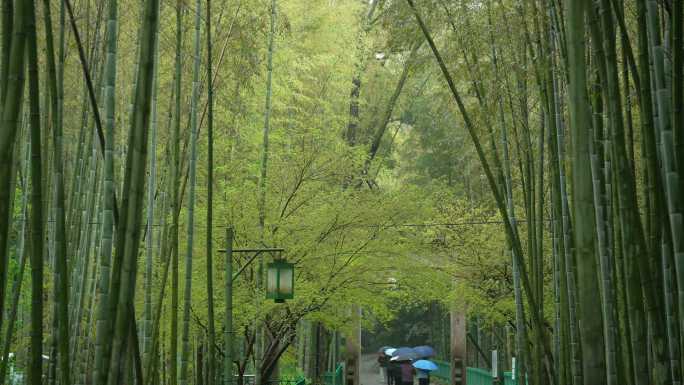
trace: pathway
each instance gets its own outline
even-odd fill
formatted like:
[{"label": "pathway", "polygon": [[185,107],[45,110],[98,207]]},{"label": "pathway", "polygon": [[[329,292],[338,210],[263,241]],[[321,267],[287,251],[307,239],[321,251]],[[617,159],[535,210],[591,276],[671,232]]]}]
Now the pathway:
[{"label": "pathway", "polygon": [[365,354],[361,356],[360,375],[360,385],[384,385],[383,379],[380,373],[379,368],[377,362],[377,354]]}]

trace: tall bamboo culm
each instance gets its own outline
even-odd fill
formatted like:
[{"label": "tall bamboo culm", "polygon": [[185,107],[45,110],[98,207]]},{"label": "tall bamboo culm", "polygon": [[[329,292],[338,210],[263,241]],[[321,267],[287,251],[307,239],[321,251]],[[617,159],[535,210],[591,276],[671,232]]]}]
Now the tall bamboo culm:
[{"label": "tall bamboo culm", "polygon": [[31,295],[31,323],[29,384],[36,385],[41,384],[43,355],[42,341],[43,335],[43,273],[44,256],[43,181],[42,146],[38,60],[34,1],[25,1],[23,4],[19,3],[16,15],[23,18],[24,22],[16,22],[25,28],[28,63],[29,95],[30,114],[31,170],[31,231],[32,235],[31,250],[31,274],[32,278]]},{"label": "tall bamboo culm", "polygon": [[[189,380],[188,371],[190,355],[190,309],[192,301],[192,266],[194,239],[194,216],[197,156],[198,107],[199,91],[199,75],[201,58],[200,57],[201,49],[200,45],[201,17],[201,0],[196,0],[195,17],[193,68],[193,74],[191,102],[191,127],[189,173],[189,186],[188,209],[187,232],[187,247],[185,259],[185,280],[181,359],[180,376],[179,381],[181,385],[187,385]],[[211,78],[206,80],[210,82]]]},{"label": "tall bamboo culm", "polygon": [[214,312],[213,263],[213,191],[214,185],[213,175],[214,169],[213,147],[214,143],[213,130],[214,114],[212,60],[212,27],[211,23],[212,13],[212,9],[211,0],[206,0],[206,18],[205,31],[207,43],[206,49],[207,85],[207,206],[206,219],[207,223],[206,234],[206,262],[207,266],[206,275],[206,290],[208,294],[207,311],[208,324],[207,337],[207,385],[214,385],[216,378],[216,363],[215,350],[216,338]]}]

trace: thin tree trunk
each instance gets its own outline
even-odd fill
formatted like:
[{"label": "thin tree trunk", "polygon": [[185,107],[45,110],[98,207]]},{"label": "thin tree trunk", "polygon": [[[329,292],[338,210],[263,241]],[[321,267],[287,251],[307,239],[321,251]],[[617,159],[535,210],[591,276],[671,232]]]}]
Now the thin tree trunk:
[{"label": "thin tree trunk", "polygon": [[352,89],[350,93],[349,120],[344,136],[348,145],[352,146],[356,145],[358,128],[360,121],[360,115],[359,100],[361,87],[362,83],[361,78],[365,68],[366,62],[365,36],[370,30],[372,18],[377,7],[379,0],[370,0],[368,4],[368,11],[363,13],[362,17],[363,19],[362,26],[358,33],[356,41],[356,59],[354,68],[354,72],[352,80]]}]

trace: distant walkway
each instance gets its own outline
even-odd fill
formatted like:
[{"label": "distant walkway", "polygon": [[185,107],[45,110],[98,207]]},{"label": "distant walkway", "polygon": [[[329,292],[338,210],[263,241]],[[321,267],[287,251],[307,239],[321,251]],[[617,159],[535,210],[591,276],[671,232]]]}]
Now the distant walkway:
[{"label": "distant walkway", "polygon": [[360,385],[385,385],[383,378],[380,373],[376,354],[365,354],[361,356],[360,375]]}]

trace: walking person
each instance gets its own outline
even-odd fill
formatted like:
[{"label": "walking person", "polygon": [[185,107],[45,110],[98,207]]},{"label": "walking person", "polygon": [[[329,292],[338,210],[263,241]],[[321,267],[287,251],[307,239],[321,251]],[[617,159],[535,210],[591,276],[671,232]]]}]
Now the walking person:
[{"label": "walking person", "polygon": [[418,379],[418,385],[429,385],[430,383],[430,378],[429,371],[418,369],[416,372],[416,376]]},{"label": "walking person", "polygon": [[387,385],[390,385],[389,381],[388,372],[388,368],[389,358],[385,353],[384,351],[383,351],[379,353],[378,359],[377,359],[381,374],[383,378],[383,382]]},{"label": "walking person", "polygon": [[421,359],[422,360],[415,361],[412,366],[417,370],[417,374],[419,385],[430,385],[430,372],[438,370],[438,366],[433,362],[429,360]]},{"label": "walking person", "polygon": [[401,368],[399,362],[390,360],[388,362],[388,385],[402,385],[401,374]]},{"label": "walking person", "polygon": [[401,385],[413,385],[414,381],[415,369],[410,361],[404,361],[400,363]]}]

